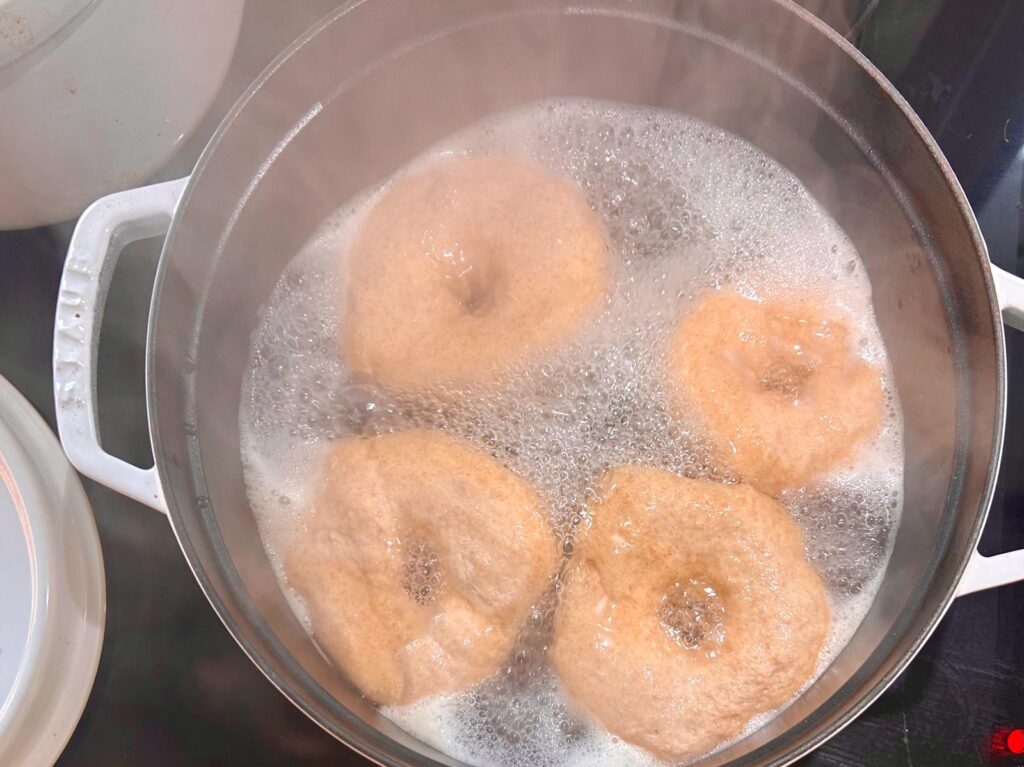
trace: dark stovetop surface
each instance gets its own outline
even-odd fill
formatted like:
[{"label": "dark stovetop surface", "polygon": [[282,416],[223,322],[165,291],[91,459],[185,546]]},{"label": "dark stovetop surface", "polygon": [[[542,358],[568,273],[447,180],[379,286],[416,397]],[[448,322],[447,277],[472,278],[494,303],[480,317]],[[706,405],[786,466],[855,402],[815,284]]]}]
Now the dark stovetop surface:
[{"label": "dark stovetop surface", "polygon": [[[106,641],[94,690],[79,726],[60,762],[63,767],[269,765],[367,765],[308,721],[267,683],[221,626],[194,581],[163,517],[90,482],[85,482],[98,522],[107,569],[108,609]],[[959,177],[978,216],[995,264],[1024,275],[1024,3],[1019,0],[882,0],[860,34],[860,47],[896,84],[935,135]],[[979,764],[1024,765],[1024,760],[990,752],[991,735],[1000,728],[1024,726],[1024,584],[958,599],[910,669],[857,721],[800,764],[812,767],[903,764],[933,767]],[[0,369],[53,424],[49,364],[56,291],[70,226],[0,234]],[[158,247],[145,244],[117,270],[101,348],[100,405],[108,448],[143,461],[147,455],[141,353],[148,286]],[[1010,396],[1006,451],[982,551],[992,554],[1024,545],[1024,334],[1008,333]],[[258,16],[274,7],[274,0],[249,0],[237,65],[221,99],[225,107],[266,60],[265,52],[246,57],[246,40],[271,37],[279,48],[334,3],[328,0],[289,4],[289,17],[271,25]],[[203,135],[182,151],[186,169]]]}]

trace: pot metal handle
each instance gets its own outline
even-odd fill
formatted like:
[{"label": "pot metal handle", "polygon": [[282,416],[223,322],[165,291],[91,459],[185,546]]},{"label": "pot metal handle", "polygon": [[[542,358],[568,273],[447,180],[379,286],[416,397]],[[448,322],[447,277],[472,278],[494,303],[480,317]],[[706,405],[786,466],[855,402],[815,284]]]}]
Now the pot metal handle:
[{"label": "pot metal handle", "polygon": [[[957,595],[961,596],[986,589],[1024,580],[1024,549],[991,556],[985,556],[975,551],[970,560],[957,591]],[[1019,330],[1024,330],[1024,280],[992,264],[992,272],[998,300],[1004,321],[1008,325]]]},{"label": "pot metal handle", "polygon": [[181,179],[125,191],[104,197],[92,204],[81,216],[73,233],[60,284],[55,326],[53,364],[57,427],[63,448],[72,464],[85,475],[133,499],[165,513],[167,508],[156,468],[139,468],[104,451],[100,442],[96,410],[96,369],[99,333],[107,293],[116,262],[126,243],[166,234],[188,177]]}]

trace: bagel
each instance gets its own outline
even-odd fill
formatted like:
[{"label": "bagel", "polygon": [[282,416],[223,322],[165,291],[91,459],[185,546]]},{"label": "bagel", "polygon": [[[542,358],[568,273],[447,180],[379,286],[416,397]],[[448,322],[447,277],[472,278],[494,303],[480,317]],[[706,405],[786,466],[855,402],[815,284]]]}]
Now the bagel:
[{"label": "bagel", "polygon": [[306,527],[288,553],[285,564],[287,581],[307,603],[316,641],[367,697],[380,704],[406,704],[431,695],[463,690],[497,671],[508,655],[534,601],[542,595],[559,563],[558,549],[541,501],[533,488],[490,457],[438,432],[412,431],[365,438],[345,438],[329,445],[323,479]]},{"label": "bagel", "polygon": [[843,321],[831,318],[812,302],[792,300],[755,301],[733,293],[713,293],[701,299],[679,324],[671,343],[668,365],[670,384],[679,411],[693,411],[704,426],[719,458],[745,482],[773,496],[783,489],[802,485],[818,475],[853,459],[857,448],[880,429],[884,408],[884,396],[879,373],[850,349],[849,332]]},{"label": "bagel", "polygon": [[439,384],[460,385],[485,383],[499,372],[567,339],[598,309],[607,293],[610,269],[605,229],[578,187],[522,162],[502,157],[465,157],[444,160],[427,170],[398,181],[379,198],[360,227],[348,253],[346,309],[342,329],[345,360],[355,375],[389,387],[406,390]]},{"label": "bagel", "polygon": [[661,469],[625,466],[610,470],[601,480],[590,526],[567,569],[549,659],[571,699],[613,734],[669,762],[697,756],[739,735],[751,717],[782,706],[810,680],[830,624],[826,594],[820,578],[805,559],[801,534],[785,510],[772,499],[747,485],[726,485],[682,478]]}]

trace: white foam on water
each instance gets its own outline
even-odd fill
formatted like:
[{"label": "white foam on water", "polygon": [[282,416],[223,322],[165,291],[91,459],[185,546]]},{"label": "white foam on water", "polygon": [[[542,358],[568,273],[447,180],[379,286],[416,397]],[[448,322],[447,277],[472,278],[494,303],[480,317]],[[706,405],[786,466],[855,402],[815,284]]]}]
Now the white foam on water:
[{"label": "white foam on water", "polygon": [[[534,484],[549,503],[554,526],[568,555],[593,491],[591,483],[607,468],[624,462],[660,466],[685,476],[730,480],[713,459],[695,423],[670,409],[662,370],[667,342],[686,306],[709,290],[727,288],[758,299],[794,291],[824,295],[847,323],[855,352],[880,370],[887,395],[886,418],[880,434],[860,451],[856,466],[816,480],[812,486],[786,491],[780,499],[804,530],[807,554],[825,580],[832,606],[831,630],[818,665],[819,674],[846,644],[869,609],[887,562],[902,506],[903,466],[902,419],[886,353],[873,313],[870,282],[851,242],[790,172],[737,137],[678,113],[578,99],[543,102],[493,117],[450,138],[402,171],[408,174],[451,154],[494,154],[520,157],[578,182],[609,229],[615,259],[614,281],[604,311],[569,343],[531,365],[508,371],[498,388],[441,388],[404,395],[351,381],[340,354],[344,254],[363,216],[382,189],[370,190],[327,220],[285,271],[254,334],[240,417],[246,484],[267,552],[281,576],[281,558],[301,529],[324,444],[348,434],[375,434],[418,427],[444,430],[470,441]],[[480,765],[647,765],[654,758],[584,721],[563,697],[543,657],[555,601],[535,613],[508,668],[468,692],[384,710],[399,726],[454,757]],[[295,612],[309,625],[302,600],[292,593]],[[769,711],[749,724],[747,733],[771,719]]]}]

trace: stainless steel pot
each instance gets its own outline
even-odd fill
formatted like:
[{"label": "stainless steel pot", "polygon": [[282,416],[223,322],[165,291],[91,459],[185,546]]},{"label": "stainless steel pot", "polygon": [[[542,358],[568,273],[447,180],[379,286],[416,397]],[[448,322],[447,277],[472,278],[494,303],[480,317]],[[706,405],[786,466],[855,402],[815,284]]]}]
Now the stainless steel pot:
[{"label": "stainless steel pot", "polygon": [[[389,0],[352,3],[326,19],[277,59],[238,103],[211,141],[191,178],[104,198],[82,215],[67,259],[58,308],[54,362],[60,434],[69,457],[83,473],[167,513],[186,557],[212,605],[247,654],[285,695],[330,733],[381,764],[454,764],[383,719],[318,653],[286,604],[261,545],[243,486],[237,424],[242,376],[259,309],[289,259],[328,213],[366,186],[387,176],[435,141],[489,113],[550,96],[579,95],[677,109],[723,127],[762,148],[794,172],[838,221],[858,248],[872,280],[877,317],[892,359],[906,419],[905,513],[884,582],[862,626],[828,670],[804,695],[762,730],[701,762],[708,765],[784,764],[823,742],[865,708],[908,664],[957,594],[1024,577],[1024,552],[983,559],[975,553],[998,467],[1004,417],[1005,363],[1000,310],[1019,322],[1024,316],[1024,282],[991,267],[968,203],[934,142],[897,92],[843,39],[787,0],[551,0]],[[147,350],[148,407],[155,468],[134,468],[101,451],[97,437],[93,386],[97,329],[109,274],[124,241],[168,231],[153,294]]]}]

